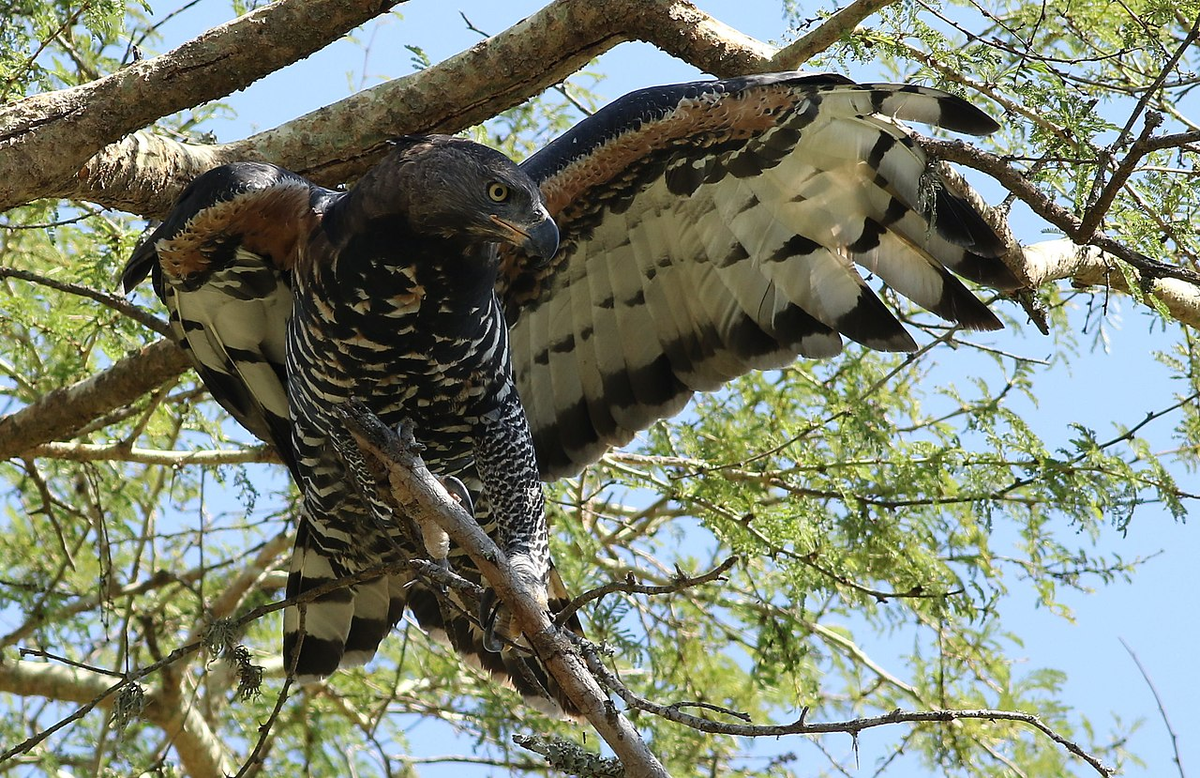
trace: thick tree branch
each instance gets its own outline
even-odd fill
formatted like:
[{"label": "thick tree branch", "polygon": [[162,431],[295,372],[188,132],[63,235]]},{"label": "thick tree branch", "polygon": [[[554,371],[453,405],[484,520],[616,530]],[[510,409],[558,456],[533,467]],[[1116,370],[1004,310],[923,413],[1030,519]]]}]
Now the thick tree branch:
[{"label": "thick tree branch", "polygon": [[[1079,286],[1104,285],[1118,291],[1133,293],[1115,262],[1122,263],[1143,292],[1161,301],[1174,318],[1193,327],[1200,326],[1200,275],[1191,270],[1154,261],[1100,232],[1085,233],[1081,219],[1038,189],[1036,185],[999,157],[958,141],[940,141],[919,136],[919,143],[933,156],[982,171],[994,178],[1041,217],[1071,238],[1087,242],[1087,247],[1079,247],[1072,241],[1048,241],[1022,248],[1013,240],[1003,215],[988,207],[974,190],[956,187],[976,204],[1013,249],[1004,260],[1029,289],[1061,279],[1069,279]],[[1161,138],[1145,140],[1148,148],[1162,148]],[[1165,136],[1186,143],[1191,133]],[[949,172],[951,182],[962,180],[959,175]]]},{"label": "thick tree branch", "polygon": [[52,442],[39,445],[22,452],[26,456],[51,458],[70,461],[114,461],[173,467],[192,465],[211,466],[233,464],[264,463],[278,464],[282,461],[273,448],[266,444],[236,449],[198,450],[163,450],[142,448],[123,443],[102,445],[73,442]]},{"label": "thick tree branch", "polygon": [[[1133,295],[1143,294],[1158,300],[1170,313],[1174,319],[1186,325],[1200,329],[1200,286],[1186,280],[1158,277],[1134,267],[1125,266],[1128,275],[1122,271],[1122,263],[1118,258],[1094,246],[1079,246],[1067,239],[1040,242],[1024,248],[1026,270],[1031,280],[1039,285],[1066,278],[1078,286],[1098,286]],[[1130,289],[1130,279],[1138,288]]]},{"label": "thick tree branch", "polygon": [[[936,158],[953,162],[985,172],[1029,206],[1036,214],[1061,230],[1069,237],[1084,240],[1081,230],[1081,220],[1065,207],[1052,200],[1002,158],[959,141],[941,141],[918,137],[921,146]],[[1190,270],[1157,263],[1101,234],[1088,236],[1086,242],[1118,257],[1125,262],[1153,277],[1178,279],[1194,284],[1200,284],[1200,275]],[[1027,280],[1033,285],[1031,276]]]},{"label": "thick tree branch", "polygon": [[[280,0],[211,30],[167,54],[133,64],[99,80],[76,87],[32,96],[0,109],[0,211],[46,196],[60,196],[75,190],[74,178],[93,186],[111,172],[83,164],[101,148],[163,116],[220,98],[312,53],[394,5],[391,0]],[[141,175],[152,175],[154,167],[142,170]],[[110,185],[121,186],[123,182],[110,180]]]},{"label": "thick tree branch", "polygon": [[0,195],[0,209],[45,195],[83,199],[145,215],[164,214],[184,185],[202,171],[225,162],[247,159],[272,161],[328,186],[353,180],[382,157],[386,139],[413,132],[454,132],[483,121],[535,95],[571,75],[592,58],[626,40],[644,40],[715,75],[726,76],[768,70],[773,48],[724,25],[683,0],[558,0],[515,26],[423,71],[374,87],[255,136],[225,145],[197,146],[139,132],[101,151],[86,164],[87,175],[57,189],[44,186],[10,202]]},{"label": "thick tree branch", "polygon": [[521,587],[502,553],[468,513],[457,505],[412,449],[414,443],[410,429],[404,428],[398,436],[361,405],[349,404],[341,408],[343,418],[364,453],[377,459],[387,470],[392,492],[384,497],[394,499],[403,515],[424,517],[437,523],[470,557],[500,598],[513,613],[522,631],[555,679],[621,761],[629,778],[666,778],[667,773],[626,718],[618,712],[589,671],[581,655],[563,633],[553,625],[533,594]]},{"label": "thick tree branch", "polygon": [[104,413],[132,402],[161,384],[183,372],[190,364],[185,353],[170,341],[160,340],[121,360],[105,371],[70,386],[55,389],[19,411],[0,419],[0,460],[8,459],[49,441],[69,436]]},{"label": "thick tree branch", "polygon": [[[22,660],[0,662],[0,691],[25,697],[36,696],[67,702],[85,704],[98,700],[102,707],[110,709],[114,701],[113,688],[123,683],[105,675],[76,666],[65,666]],[[194,706],[179,706],[167,704],[154,693],[146,696],[146,705],[142,712],[142,717],[162,728],[169,737],[187,774],[193,778],[219,778],[232,772],[233,764],[220,741]]]}]

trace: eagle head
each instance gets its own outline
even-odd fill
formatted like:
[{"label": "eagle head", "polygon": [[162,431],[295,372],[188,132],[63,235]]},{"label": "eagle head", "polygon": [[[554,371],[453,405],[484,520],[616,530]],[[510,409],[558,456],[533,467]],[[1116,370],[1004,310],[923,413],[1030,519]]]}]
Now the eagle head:
[{"label": "eagle head", "polygon": [[557,251],[559,235],[557,226],[549,214],[538,185],[504,154],[466,139],[440,135],[403,136],[393,142],[394,150],[380,167],[386,180],[396,177],[404,180],[382,181],[390,192],[405,197],[402,206],[414,231],[450,238],[465,238],[483,243],[505,243],[520,248],[542,263],[549,261]]}]

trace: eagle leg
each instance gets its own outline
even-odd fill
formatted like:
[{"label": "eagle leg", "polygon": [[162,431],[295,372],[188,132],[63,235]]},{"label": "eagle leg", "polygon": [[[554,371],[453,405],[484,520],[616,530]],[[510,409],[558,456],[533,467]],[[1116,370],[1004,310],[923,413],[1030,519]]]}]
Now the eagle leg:
[{"label": "eagle leg", "polygon": [[548,588],[550,564],[549,542],[544,495],[530,428],[510,377],[497,391],[497,408],[480,415],[474,434],[474,454],[485,495],[497,524],[497,540],[506,557],[512,574],[544,609],[548,609]]},{"label": "eagle leg", "polygon": [[371,515],[378,529],[386,531],[394,526],[395,522],[393,512],[379,497],[378,478],[382,474],[371,467],[348,429],[331,430],[330,436],[335,450],[349,472],[351,485],[363,503],[369,507]]},{"label": "eagle leg", "polygon": [[[444,569],[449,569],[449,535],[435,522],[418,520],[418,524],[421,531],[424,544],[430,558]],[[459,479],[452,475],[445,475],[438,479],[451,497],[470,515],[474,518],[475,514],[473,499],[466,485]]]},{"label": "eagle leg", "polygon": [[[380,477],[386,480],[386,473],[374,468],[363,455],[362,451],[348,429],[340,429],[331,434],[333,444],[349,473],[352,484],[362,502],[369,507],[376,527],[385,535],[394,539],[392,531],[397,524],[397,518],[387,502],[380,498],[378,485]],[[421,545],[425,548],[430,560],[445,570],[449,570],[449,536],[434,520],[418,517],[413,520],[420,534]],[[473,502],[465,484],[453,475],[438,478],[452,498],[466,509],[469,514],[474,515]],[[426,447],[413,439],[411,450],[416,454]],[[412,429],[412,422],[407,420],[399,426],[407,425]],[[399,549],[403,557],[408,555],[403,549]]]}]

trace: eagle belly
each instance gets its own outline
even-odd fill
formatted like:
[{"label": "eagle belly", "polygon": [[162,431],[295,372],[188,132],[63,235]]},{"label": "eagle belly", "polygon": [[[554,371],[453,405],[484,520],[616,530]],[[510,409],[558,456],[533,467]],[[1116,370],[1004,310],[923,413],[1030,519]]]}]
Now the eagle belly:
[{"label": "eagle belly", "polygon": [[[544,593],[548,550],[545,536],[543,499],[530,434],[513,384],[506,327],[489,279],[465,285],[480,292],[464,296],[462,278],[451,278],[420,259],[387,267],[363,262],[340,268],[338,262],[296,282],[296,305],[288,331],[288,369],[293,438],[304,497],[303,513],[289,579],[289,598],[376,566],[427,556],[420,533],[408,516],[392,516],[389,506],[356,488],[355,475],[347,465],[349,440],[334,409],[351,399],[360,401],[389,426],[411,421],[427,467],[437,476],[457,476],[471,492],[476,520],[515,559],[531,559],[532,575]],[[545,698],[553,685],[541,665],[528,663],[511,651],[487,652],[472,607],[458,600],[448,604],[408,569],[394,565],[384,574],[333,592],[285,613],[285,662],[302,679],[327,676],[338,667],[365,663],[408,606],[424,629],[448,639],[458,652],[513,682],[529,698]],[[453,547],[448,563],[455,572],[483,586],[478,571]]]}]

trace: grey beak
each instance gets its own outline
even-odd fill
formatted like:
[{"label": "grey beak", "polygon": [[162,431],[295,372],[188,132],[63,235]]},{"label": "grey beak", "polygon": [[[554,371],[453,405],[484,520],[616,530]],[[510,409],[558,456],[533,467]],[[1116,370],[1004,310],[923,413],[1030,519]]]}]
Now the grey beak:
[{"label": "grey beak", "polygon": [[541,260],[539,264],[544,265],[548,263],[556,253],[559,242],[559,232],[554,220],[547,215],[545,219],[530,228],[527,233],[528,237],[523,243],[522,247],[531,255]]}]

